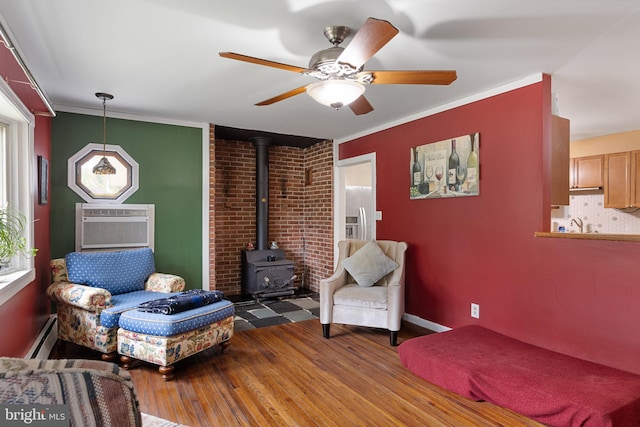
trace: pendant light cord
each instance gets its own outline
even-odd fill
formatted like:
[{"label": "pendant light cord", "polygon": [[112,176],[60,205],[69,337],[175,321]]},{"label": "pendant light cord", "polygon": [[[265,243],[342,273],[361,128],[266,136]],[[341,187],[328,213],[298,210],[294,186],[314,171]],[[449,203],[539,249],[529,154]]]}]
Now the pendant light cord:
[{"label": "pendant light cord", "polygon": [[103,98],[103,155],[107,156],[106,155],[106,98]]},{"label": "pendant light cord", "polygon": [[110,100],[113,99],[113,95],[106,93],[99,92],[94,95],[103,100],[103,156],[93,169],[93,173],[99,175],[111,175],[116,174],[116,170],[109,161],[106,156],[107,153],[106,148],[106,100]]}]

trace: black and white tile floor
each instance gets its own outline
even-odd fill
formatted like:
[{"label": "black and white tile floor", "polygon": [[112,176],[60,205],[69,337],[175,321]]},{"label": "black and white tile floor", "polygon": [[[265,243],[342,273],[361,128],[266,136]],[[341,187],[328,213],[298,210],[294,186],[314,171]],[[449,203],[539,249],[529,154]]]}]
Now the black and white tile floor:
[{"label": "black and white tile floor", "polygon": [[319,318],[319,294],[310,292],[309,293],[274,299],[269,299],[263,300],[257,303],[253,300],[243,301],[235,301],[235,316],[234,327],[235,331],[239,331],[275,325],[308,320]]}]

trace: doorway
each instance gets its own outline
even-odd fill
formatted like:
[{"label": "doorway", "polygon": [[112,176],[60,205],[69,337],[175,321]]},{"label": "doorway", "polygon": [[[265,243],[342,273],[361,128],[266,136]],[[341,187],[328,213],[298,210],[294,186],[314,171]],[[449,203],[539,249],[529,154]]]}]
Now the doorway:
[{"label": "doorway", "polygon": [[335,242],[347,239],[372,240],[376,239],[376,231],[375,208],[376,204],[375,195],[375,153],[368,154],[336,162],[336,181],[335,222],[336,226],[334,233]]}]

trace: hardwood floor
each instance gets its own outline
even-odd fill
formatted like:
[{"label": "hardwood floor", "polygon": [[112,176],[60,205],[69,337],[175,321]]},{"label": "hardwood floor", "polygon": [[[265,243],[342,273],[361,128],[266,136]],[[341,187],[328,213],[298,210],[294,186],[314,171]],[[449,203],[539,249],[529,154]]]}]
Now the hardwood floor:
[{"label": "hardwood floor", "polygon": [[[167,383],[162,380],[155,366],[143,365],[129,371],[134,380],[142,411],[146,413],[191,426],[395,426],[543,426],[537,422],[486,402],[475,402],[458,396],[420,379],[401,365],[395,348],[389,346],[388,332],[375,329],[336,325],[331,326],[331,340],[323,339],[319,320],[300,322],[236,332],[226,354],[221,354],[219,347],[213,348],[178,363],[176,367],[176,379]],[[399,342],[430,332],[406,322],[399,335]],[[82,357],[84,350],[68,345],[65,357]]]}]

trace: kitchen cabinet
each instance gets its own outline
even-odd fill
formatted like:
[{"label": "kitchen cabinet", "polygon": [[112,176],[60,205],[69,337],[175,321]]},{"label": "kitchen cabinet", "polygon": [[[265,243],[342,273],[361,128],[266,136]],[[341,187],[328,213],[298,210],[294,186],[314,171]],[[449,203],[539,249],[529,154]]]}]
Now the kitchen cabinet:
[{"label": "kitchen cabinet", "polygon": [[640,207],[640,151],[630,151],[631,158],[630,191],[630,199],[631,204],[635,207]]},{"label": "kitchen cabinet", "polygon": [[640,207],[640,151],[631,151],[604,155],[604,208],[633,208]]},{"label": "kitchen cabinet", "polygon": [[573,158],[571,159],[570,170],[570,188],[575,189],[598,188],[603,187],[604,183],[604,155],[595,155],[597,156],[592,156]]},{"label": "kitchen cabinet", "polygon": [[570,136],[569,127],[570,123],[568,119],[563,118],[556,116],[552,116],[552,137],[551,160],[551,206],[565,205],[569,205],[569,146]]}]

